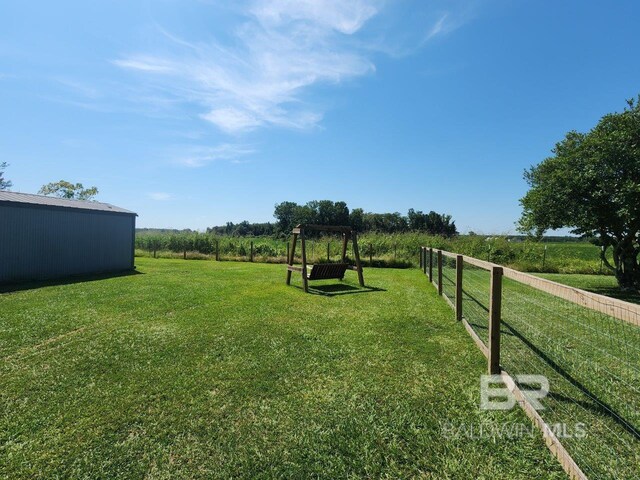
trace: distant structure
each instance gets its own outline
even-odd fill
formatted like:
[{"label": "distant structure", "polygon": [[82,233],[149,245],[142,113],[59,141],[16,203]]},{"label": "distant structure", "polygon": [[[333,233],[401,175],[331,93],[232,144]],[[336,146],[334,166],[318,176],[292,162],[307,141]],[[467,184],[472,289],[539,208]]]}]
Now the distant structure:
[{"label": "distant structure", "polygon": [[107,273],[134,269],[135,213],[106,203],[64,199],[37,195],[0,191],[0,283],[6,283],[59,278],[75,275]]}]

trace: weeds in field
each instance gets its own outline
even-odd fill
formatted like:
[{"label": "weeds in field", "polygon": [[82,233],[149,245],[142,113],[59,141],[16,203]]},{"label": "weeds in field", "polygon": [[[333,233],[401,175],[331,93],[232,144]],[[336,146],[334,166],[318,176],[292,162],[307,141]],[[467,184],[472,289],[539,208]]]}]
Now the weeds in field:
[{"label": "weeds in field", "polygon": [[[365,266],[404,268],[417,266],[419,248],[424,246],[451,251],[500,264],[522,271],[573,274],[611,274],[600,261],[598,248],[587,241],[559,242],[542,242],[515,239],[503,236],[462,235],[449,238],[418,233],[383,234],[369,233],[359,237],[360,255]],[[263,263],[286,263],[288,250],[288,239],[267,237],[240,237],[218,236],[201,233],[179,234],[143,234],[136,237],[136,256],[145,257],[199,259],[215,259],[231,261],[253,261]],[[327,236],[308,240],[308,257],[311,263],[330,261],[336,261],[340,256],[340,240],[336,237]],[[351,245],[347,253],[349,258],[353,258]],[[296,261],[300,260],[300,247],[296,252]],[[253,243],[253,258],[250,250]]]}]

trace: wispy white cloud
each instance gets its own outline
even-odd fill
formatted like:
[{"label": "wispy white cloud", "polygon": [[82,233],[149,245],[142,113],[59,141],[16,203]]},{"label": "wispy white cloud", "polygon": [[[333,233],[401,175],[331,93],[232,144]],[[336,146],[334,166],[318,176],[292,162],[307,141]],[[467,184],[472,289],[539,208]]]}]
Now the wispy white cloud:
[{"label": "wispy white cloud", "polygon": [[173,73],[173,65],[169,62],[167,62],[160,58],[141,56],[142,57],[128,59],[114,60],[113,63],[119,67],[153,73]]},{"label": "wispy white cloud", "polygon": [[442,13],[438,19],[428,30],[424,38],[423,43],[425,43],[436,37],[448,34],[462,26],[466,21],[466,15],[461,15],[453,16],[450,12]]},{"label": "wispy white cloud", "polygon": [[447,12],[440,17],[437,21],[429,30],[426,35],[425,39],[428,40],[434,37],[447,31],[447,27],[446,22],[448,16]]},{"label": "wispy white cloud", "polygon": [[468,21],[475,3],[458,0],[435,0],[423,8],[423,2],[408,5],[404,2],[393,3],[386,0],[245,0],[230,7],[240,20],[229,25],[228,35],[205,41],[189,41],[157,26],[159,46],[155,51],[131,51],[112,61],[115,66],[142,76],[141,85],[150,91],[145,97],[157,108],[162,108],[162,96],[168,109],[177,102],[187,102],[199,110],[196,116],[225,133],[235,135],[262,127],[274,126],[297,129],[313,128],[324,118],[322,108],[310,101],[309,91],[315,86],[323,84],[338,84],[375,72],[374,55],[382,53],[395,57],[408,55],[435,38],[450,33]]},{"label": "wispy white cloud", "polygon": [[216,41],[205,43],[192,43],[161,30],[162,35],[169,43],[170,54],[131,53],[113,61],[119,67],[146,75],[155,75],[155,82],[173,94],[198,105],[203,109],[200,117],[214,125],[224,132],[234,134],[268,125],[292,128],[308,128],[318,124],[323,114],[305,102],[303,94],[309,87],[323,83],[339,83],[374,71],[374,66],[365,53],[349,40],[378,12],[378,3],[373,0],[329,0],[322,2],[307,0],[257,0],[244,7],[244,20],[234,31],[235,41],[231,47]]},{"label": "wispy white cloud", "polygon": [[152,192],[147,194],[148,198],[149,198],[156,201],[164,201],[172,199],[172,195],[168,193],[164,192]]},{"label": "wispy white cloud", "polygon": [[242,158],[255,152],[252,148],[241,145],[225,143],[220,145],[212,147],[208,146],[190,146],[185,148],[186,152],[175,156],[174,162],[187,167],[196,168],[205,166],[213,162],[223,160],[230,161],[233,163],[242,163]]},{"label": "wispy white cloud", "polygon": [[226,107],[224,108],[215,108],[205,114],[201,115],[202,118],[218,126],[220,129],[229,133],[245,130],[261,125],[264,121],[248,110],[231,107]]},{"label": "wispy white cloud", "polygon": [[361,29],[365,22],[378,13],[378,8],[374,2],[363,0],[352,0],[348,1],[340,0],[273,0],[256,2],[250,12],[264,25],[273,26],[280,26],[289,22],[298,20],[307,21],[324,28],[332,29],[345,34],[352,34]]}]

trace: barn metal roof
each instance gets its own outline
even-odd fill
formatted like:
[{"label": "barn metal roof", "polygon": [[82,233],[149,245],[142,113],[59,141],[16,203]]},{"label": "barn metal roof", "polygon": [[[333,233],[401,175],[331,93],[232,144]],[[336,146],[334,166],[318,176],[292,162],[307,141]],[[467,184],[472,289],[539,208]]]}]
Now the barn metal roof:
[{"label": "barn metal roof", "polygon": [[89,210],[107,212],[120,213],[136,215],[134,212],[106,203],[91,201],[75,200],[39,195],[4,191],[0,191],[0,203],[10,203],[27,204],[52,207],[68,208],[84,210]]}]

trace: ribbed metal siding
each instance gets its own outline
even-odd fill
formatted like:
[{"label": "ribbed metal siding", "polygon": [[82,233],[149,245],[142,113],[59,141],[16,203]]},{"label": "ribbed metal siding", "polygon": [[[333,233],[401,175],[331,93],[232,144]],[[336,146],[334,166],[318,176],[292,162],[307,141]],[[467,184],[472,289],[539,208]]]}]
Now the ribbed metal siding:
[{"label": "ribbed metal siding", "polygon": [[133,268],[135,215],[105,213],[79,210],[30,206],[9,206],[3,203],[0,207],[0,283],[63,277],[71,275],[121,271]]}]

